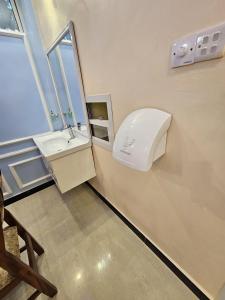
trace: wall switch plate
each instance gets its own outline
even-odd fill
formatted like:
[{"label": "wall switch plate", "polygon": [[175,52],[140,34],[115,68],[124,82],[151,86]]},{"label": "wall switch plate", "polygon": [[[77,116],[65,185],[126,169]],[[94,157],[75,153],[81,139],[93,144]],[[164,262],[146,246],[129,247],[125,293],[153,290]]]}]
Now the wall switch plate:
[{"label": "wall switch plate", "polygon": [[171,66],[172,68],[195,63],[194,62],[194,55],[196,44],[196,35],[192,35],[183,38],[175,42],[172,47],[171,52]]},{"label": "wall switch plate", "polygon": [[178,40],[172,45],[171,52],[171,67],[174,68],[202,61],[207,60],[218,58],[224,56],[225,38],[225,23],[207,29],[182,38]]}]

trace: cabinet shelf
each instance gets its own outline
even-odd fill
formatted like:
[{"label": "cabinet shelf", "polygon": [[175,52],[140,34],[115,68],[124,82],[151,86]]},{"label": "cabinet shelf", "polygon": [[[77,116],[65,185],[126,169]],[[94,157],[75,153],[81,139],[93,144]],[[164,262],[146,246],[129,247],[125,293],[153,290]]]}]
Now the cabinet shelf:
[{"label": "cabinet shelf", "polygon": [[89,119],[90,124],[96,125],[104,127],[107,127],[108,129],[109,125],[109,121],[108,120],[94,119]]},{"label": "cabinet shelf", "polygon": [[112,108],[111,103],[111,99],[109,94],[102,94],[100,95],[91,95],[87,97],[86,101],[90,127],[92,135],[92,139],[93,143],[103,147],[111,151],[113,144],[114,137],[113,124]]}]

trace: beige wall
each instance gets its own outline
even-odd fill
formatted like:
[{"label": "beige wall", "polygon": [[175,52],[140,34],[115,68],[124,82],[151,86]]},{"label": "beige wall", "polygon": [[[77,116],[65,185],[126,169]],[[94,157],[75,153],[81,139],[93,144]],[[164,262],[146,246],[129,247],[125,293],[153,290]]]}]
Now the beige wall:
[{"label": "beige wall", "polygon": [[97,146],[93,146],[98,178],[92,181],[93,185],[170,257],[196,282],[211,295],[215,295],[225,280],[225,68],[225,59],[206,62],[174,70],[169,69],[169,49],[173,40],[191,32],[225,21],[225,0],[156,0],[63,0],[33,0],[40,24],[44,44],[47,48],[70,19],[75,23],[86,94],[110,93],[112,98],[115,132],[127,114],[136,109],[144,107],[155,107],[173,113],[173,121],[169,133],[166,155],[157,162],[149,172],[143,173],[126,168],[112,159],[111,153]]}]

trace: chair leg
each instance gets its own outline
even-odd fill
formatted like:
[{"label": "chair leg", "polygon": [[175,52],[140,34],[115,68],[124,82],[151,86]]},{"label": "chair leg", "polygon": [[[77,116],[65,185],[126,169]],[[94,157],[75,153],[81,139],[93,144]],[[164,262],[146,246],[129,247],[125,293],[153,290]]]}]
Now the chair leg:
[{"label": "chair leg", "polygon": [[27,252],[29,263],[29,264],[35,272],[38,272],[37,262],[35,257],[32,241],[30,236],[26,232],[25,236],[25,240],[27,248]]},{"label": "chair leg", "polygon": [[20,280],[24,281],[32,286],[42,293],[50,297],[54,297],[57,293],[57,288],[50,282],[45,278],[38,273],[34,271],[31,267],[27,265],[18,258],[10,253],[9,252],[1,253],[0,251],[0,266],[2,267],[14,276],[18,276]]},{"label": "chair leg", "polygon": [[44,253],[44,249],[33,237],[28,231],[27,233],[29,236],[31,240],[34,251],[40,256]]},{"label": "chair leg", "polygon": [[24,252],[27,248],[26,245],[22,246],[20,249],[20,253]]},{"label": "chair leg", "polygon": [[39,292],[38,290],[34,292],[27,300],[34,300],[42,293],[40,292]]},{"label": "chair leg", "polygon": [[25,229],[11,213],[6,209],[5,208],[4,213],[5,214],[4,218],[7,224],[11,226],[17,226],[19,236],[24,239],[26,233],[30,236],[32,243],[34,251],[40,256],[41,255],[44,253],[44,249],[42,247],[29,232]]},{"label": "chair leg", "polygon": [[5,287],[4,288],[0,290],[0,299],[2,299],[12,290],[22,281],[19,279],[15,279]]}]

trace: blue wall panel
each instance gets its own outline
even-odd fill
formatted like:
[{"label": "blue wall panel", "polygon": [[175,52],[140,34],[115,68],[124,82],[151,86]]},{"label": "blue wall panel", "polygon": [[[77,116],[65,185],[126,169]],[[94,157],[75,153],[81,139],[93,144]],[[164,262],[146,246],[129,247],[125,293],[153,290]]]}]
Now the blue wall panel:
[{"label": "blue wall panel", "polygon": [[[11,164],[40,155],[40,154],[39,150],[36,150],[5,159],[1,159],[0,162],[0,167],[2,171],[4,176],[13,192],[13,195],[14,195],[30,189],[33,186],[30,186],[21,190],[18,186],[8,166]],[[22,166],[21,172],[17,172],[21,175],[22,180],[29,181],[39,178],[41,176],[47,175],[48,173],[43,163],[39,158],[37,161],[28,162],[27,164],[31,166],[33,167],[29,167],[29,171],[30,172],[26,173],[27,170],[26,165],[16,167],[19,171]],[[12,195],[9,195],[10,198]],[[42,181],[43,182],[47,180]],[[37,185],[41,183],[36,184]]]},{"label": "blue wall panel", "polygon": [[39,158],[23,164],[16,166],[16,170],[23,183],[26,183],[35,180],[44,176],[48,173],[47,172],[42,159],[40,158]]},{"label": "blue wall panel", "polygon": [[[12,37],[0,36],[0,63],[1,67],[0,72],[0,142],[3,142],[49,131],[49,127],[31,67],[24,43],[23,39]],[[39,150],[29,152],[4,159],[0,159],[0,166],[5,178],[13,193],[7,197],[9,197],[29,189],[36,185],[46,181],[39,182],[32,186],[29,186],[21,190],[18,186],[8,166],[10,164],[29,158],[40,155]],[[17,167],[22,180],[25,182],[35,180],[49,173],[44,166],[42,161],[39,159]],[[0,155],[6,154],[31,147],[35,145],[32,139],[16,143],[5,145],[0,145]]]},{"label": "blue wall panel", "polygon": [[[25,46],[23,39],[12,37],[0,36],[0,132],[0,156],[6,154],[31,147],[35,145],[32,139],[27,140],[7,145],[1,145],[2,142],[34,135],[50,130],[42,104]],[[51,110],[55,113],[59,113],[59,108],[57,104],[48,66],[46,56],[42,47],[40,37],[36,25],[31,1],[18,0],[17,4],[22,11],[22,18],[24,21],[24,28],[32,50],[32,54],[43,90],[47,100],[47,104],[49,111]],[[19,188],[8,166],[13,163],[40,155],[38,149],[30,152],[3,159],[0,159],[0,169],[2,169],[4,176],[12,191],[8,197],[13,196],[49,180],[47,179],[22,189]],[[28,182],[40,178],[48,173],[41,159],[37,159],[15,167],[23,182]],[[56,130],[64,128],[60,117],[53,122],[53,128]]]},{"label": "blue wall panel", "polygon": [[27,148],[36,146],[33,140],[31,139],[27,140],[26,140],[22,142],[16,143],[11,144],[3,146],[0,147],[0,155],[6,154],[10,152],[21,150]]},{"label": "blue wall panel", "polygon": [[[32,1],[22,0],[17,0],[17,4],[20,8],[22,12],[25,25],[26,32],[28,36],[31,47],[31,49],[36,66],[44,93],[46,98],[47,104],[49,111],[53,111],[55,113],[60,113],[59,107],[56,100],[56,97],[48,65],[47,61],[47,57],[42,46],[42,44],[39,32],[37,28],[35,16],[32,5]],[[54,130],[59,130],[63,128],[63,124],[60,114],[59,118],[53,121],[53,126]]]},{"label": "blue wall panel", "polygon": [[1,67],[0,76],[0,92],[1,90],[0,99],[0,126],[1,130],[0,135],[0,142],[4,141],[32,135],[48,131],[49,129],[43,107],[41,103],[40,97],[25,48],[23,39],[11,37],[0,36],[0,63]]}]

